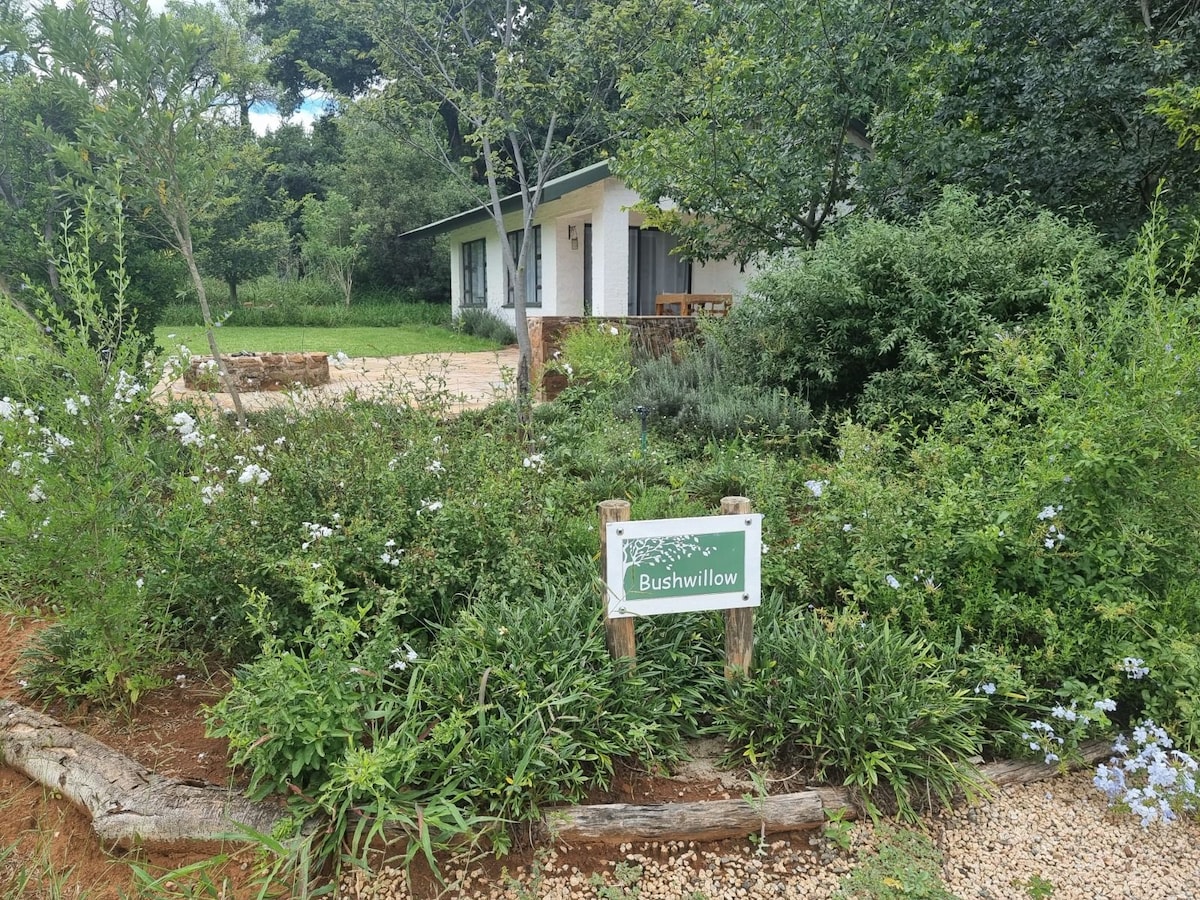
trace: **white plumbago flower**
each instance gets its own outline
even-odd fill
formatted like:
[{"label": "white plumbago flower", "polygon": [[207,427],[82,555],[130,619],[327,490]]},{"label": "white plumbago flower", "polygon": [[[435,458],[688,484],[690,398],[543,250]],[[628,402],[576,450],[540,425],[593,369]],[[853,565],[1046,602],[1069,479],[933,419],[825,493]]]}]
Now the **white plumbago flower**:
[{"label": "white plumbago flower", "polygon": [[286,437],[282,436],[278,436],[272,443],[276,446],[283,446],[286,442]]},{"label": "white plumbago flower", "polygon": [[530,455],[523,460],[523,466],[526,468],[531,468],[540,473],[544,471],[544,454],[539,453],[535,453]]},{"label": "white plumbago flower", "polygon": [[823,491],[829,482],[820,480],[809,480],[804,482],[804,486],[810,491],[815,498],[819,498],[823,495]]},{"label": "white plumbago flower", "polygon": [[418,659],[418,655],[414,649],[406,642],[400,647],[396,648],[392,651],[392,655],[397,657],[390,665],[391,669],[397,671],[404,671],[407,667],[409,663],[415,663]]},{"label": "white plumbago flower", "polygon": [[1062,511],[1062,506],[1047,505],[1037,514],[1037,520],[1044,521],[1054,518],[1057,514],[1057,513]]},{"label": "white plumbago flower", "polygon": [[131,375],[123,369],[118,372],[117,382],[114,391],[114,399],[122,403],[131,403],[137,395],[144,390],[143,386]]},{"label": "white plumbago flower", "polygon": [[[386,548],[379,558],[386,565],[393,567],[398,567],[401,561],[401,557],[405,551],[402,549],[391,550]],[[389,545],[394,545],[394,542],[389,542]]]},{"label": "white plumbago flower", "polygon": [[248,484],[253,483],[259,485],[265,484],[271,476],[270,471],[256,464],[253,463],[246,466],[242,473],[238,477],[238,484]]},{"label": "white plumbago flower", "polygon": [[71,416],[77,416],[79,412],[79,405],[75,397],[67,397],[64,401],[64,405],[67,413]]},{"label": "white plumbago flower", "polygon": [[445,468],[441,461],[435,459],[428,464],[425,468],[426,472],[439,476],[444,473]]},{"label": "white plumbago flower", "polygon": [[885,582],[893,589],[899,589],[901,585],[898,579],[892,574],[888,574],[885,579]]},{"label": "white plumbago flower", "polygon": [[224,493],[224,485],[217,483],[212,485],[206,486],[201,488],[201,499],[204,505],[211,505],[218,496]]},{"label": "white plumbago flower", "polygon": [[619,334],[619,329],[615,326],[610,326],[609,330],[611,335],[615,336]]},{"label": "white plumbago flower", "polygon": [[205,442],[204,437],[198,429],[196,421],[189,413],[180,411],[172,416],[172,424],[168,426],[168,430],[178,433],[182,444],[186,446],[203,447]]},{"label": "white plumbago flower", "polygon": [[1143,659],[1135,657],[1127,657],[1123,659],[1121,667],[1129,679],[1134,680],[1140,680],[1150,673],[1150,669],[1145,664]]},{"label": "white plumbago flower", "polygon": [[40,502],[45,501],[47,497],[43,489],[43,485],[41,481],[37,481],[28,493],[28,499],[32,502]]},{"label": "white plumbago flower", "polygon": [[143,589],[144,585],[144,578],[140,577],[136,579],[135,584],[138,590]]},{"label": "white plumbago flower", "polygon": [[420,512],[435,512],[441,509],[444,505],[442,501],[438,500],[427,500],[422,500]]},{"label": "white plumbago flower", "polygon": [[6,396],[0,399],[0,418],[11,421],[14,417],[15,404],[10,397]]},{"label": "white plumbago flower", "polygon": [[977,685],[974,691],[977,694],[981,693],[990,696],[996,693],[997,688],[994,682],[987,682]]}]

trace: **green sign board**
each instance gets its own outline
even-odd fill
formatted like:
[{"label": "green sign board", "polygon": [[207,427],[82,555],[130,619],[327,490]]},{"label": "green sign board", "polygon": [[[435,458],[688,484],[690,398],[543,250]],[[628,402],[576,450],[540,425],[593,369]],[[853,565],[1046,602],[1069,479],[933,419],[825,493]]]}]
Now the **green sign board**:
[{"label": "green sign board", "polygon": [[759,605],[761,573],[761,515],[749,514],[679,519],[608,523],[606,577],[609,596],[609,616],[613,618],[664,613],[755,606]]}]

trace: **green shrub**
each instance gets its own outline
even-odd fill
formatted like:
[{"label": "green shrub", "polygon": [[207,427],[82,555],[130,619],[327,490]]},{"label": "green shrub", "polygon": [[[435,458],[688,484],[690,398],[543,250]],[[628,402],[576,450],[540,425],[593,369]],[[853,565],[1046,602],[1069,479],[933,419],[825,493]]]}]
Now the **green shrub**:
[{"label": "green shrub", "polygon": [[854,788],[871,810],[893,806],[901,816],[911,819],[926,802],[936,799],[947,804],[958,790],[971,791],[976,776],[969,759],[979,751],[978,699],[956,685],[952,670],[922,637],[848,613],[824,619],[806,610],[784,610],[777,605],[762,610],[757,628],[756,669],[750,679],[732,688],[728,703],[716,713],[714,726],[738,746],[750,761],[809,766],[818,779]]},{"label": "green shrub", "polygon": [[[1001,671],[971,676],[999,683],[1007,666],[1018,666],[1023,680],[1012,708],[1023,714],[1029,701],[1037,704],[1074,678],[1120,701],[1122,717],[1152,707],[1184,734],[1194,734],[1194,711],[1177,700],[1200,690],[1193,656],[1181,651],[1200,631],[1192,584],[1200,559],[1195,511],[1200,505],[1195,472],[1200,424],[1190,400],[1200,388],[1200,344],[1196,337],[1194,297],[1177,291],[1182,281],[1164,268],[1161,236],[1153,222],[1128,266],[1123,287],[1098,304],[1079,285],[1061,284],[1044,322],[1004,331],[983,360],[993,397],[950,403],[937,423],[914,440],[898,426],[874,429],[847,424],[836,437],[834,462],[810,466],[808,478],[819,489],[799,493],[786,543],[803,548],[792,556],[805,601],[833,607],[850,598],[861,608],[940,644],[991,657]],[[1123,677],[1120,662],[1125,656],[1159,659],[1148,678],[1137,684]]]},{"label": "green shrub", "polygon": [[[659,691],[660,668],[651,660],[633,677],[607,657],[596,592],[565,582],[515,598],[482,596],[462,610],[426,649],[426,635],[396,632],[402,602],[396,594],[382,604],[363,603],[327,572],[298,566],[309,621],[300,640],[280,641],[270,617],[273,603],[254,593],[249,600],[262,643],[260,658],[240,669],[230,692],[211,712],[212,734],[228,737],[235,762],[252,767],[251,793],[260,797],[295,784],[321,804],[358,779],[347,800],[351,805],[369,783],[370,795],[384,807],[435,801],[456,804],[466,797],[477,811],[511,821],[532,821],[543,804],[579,801],[589,787],[606,784],[616,759],[637,758],[648,764],[671,761],[680,751],[679,696]],[[669,651],[672,640],[655,642]]]},{"label": "green shrub", "polygon": [[461,310],[453,323],[454,327],[463,334],[480,337],[497,343],[503,346],[511,346],[517,342],[516,334],[510,325],[488,309],[467,308]]},{"label": "green shrub", "polygon": [[[170,451],[163,448],[161,411],[147,397],[158,373],[149,362],[143,367],[138,339],[130,336],[121,230],[115,234],[115,267],[102,270],[91,254],[99,233],[99,209],[89,200],[80,219],[65,221],[57,263],[61,292],[73,305],[62,313],[47,295],[40,298],[47,317],[44,328],[8,306],[0,315],[0,339],[8,351],[0,359],[0,461],[7,473],[0,481],[0,575],[8,600],[23,605],[50,603],[61,621],[38,641],[29,678],[33,693],[48,698],[59,695],[135,701],[146,689],[162,684],[157,671],[169,660],[169,605],[156,602],[143,588],[146,574],[167,549],[153,539],[171,486],[163,468],[170,465]],[[110,291],[101,291],[101,271],[108,275]]]},{"label": "green shrub", "polygon": [[[807,403],[780,387],[766,387],[748,382],[737,361],[731,361],[729,352],[721,340],[679,343],[675,353],[645,360],[639,364],[629,390],[629,407],[643,406],[648,409],[656,426],[667,435],[683,440],[731,439],[741,434],[761,434],[775,437],[782,444],[792,444],[812,426]],[[708,327],[708,332],[719,331],[720,321]]]},{"label": "green shrub", "polygon": [[999,327],[1037,317],[1046,310],[1059,285],[1077,275],[1085,303],[1107,286],[1113,260],[1092,232],[999,200],[984,204],[959,191],[948,189],[940,203],[909,225],[860,218],[813,249],[783,258],[753,282],[751,293],[734,310],[719,332],[732,365],[755,383],[805,397],[816,410],[851,411],[873,424],[907,418],[918,424],[927,424],[947,401],[981,394],[979,359]]}]

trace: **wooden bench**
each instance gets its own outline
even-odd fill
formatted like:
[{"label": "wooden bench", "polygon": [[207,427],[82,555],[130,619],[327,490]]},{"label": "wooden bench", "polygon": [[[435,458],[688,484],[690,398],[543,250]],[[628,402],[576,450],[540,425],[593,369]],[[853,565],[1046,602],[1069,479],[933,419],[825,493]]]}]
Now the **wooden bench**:
[{"label": "wooden bench", "polygon": [[702,313],[719,317],[726,316],[732,304],[732,294],[661,293],[656,296],[655,305],[655,314],[661,316],[673,315],[678,316],[694,316]]}]

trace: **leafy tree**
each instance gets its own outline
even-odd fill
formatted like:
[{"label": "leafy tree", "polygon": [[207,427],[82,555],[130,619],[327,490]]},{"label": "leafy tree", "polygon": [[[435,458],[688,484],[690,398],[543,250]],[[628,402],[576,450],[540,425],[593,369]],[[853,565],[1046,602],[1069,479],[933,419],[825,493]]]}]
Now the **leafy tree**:
[{"label": "leafy tree", "polygon": [[363,241],[370,228],[359,220],[348,198],[336,192],[329,192],[324,201],[311,197],[305,201],[303,212],[304,237],[301,254],[307,264],[324,272],[327,278],[341,291],[345,305],[350,305],[355,268],[363,251]]},{"label": "leafy tree", "polygon": [[[680,5],[674,0],[536,0],[482,0],[466,4],[441,0],[363,0],[357,5],[363,25],[376,41],[382,67],[391,84],[387,94],[388,110],[402,122],[400,132],[421,152],[433,151],[444,170],[470,191],[473,160],[487,185],[487,206],[497,230],[509,283],[514,285],[515,328],[520,348],[516,383],[521,397],[529,396],[531,351],[527,325],[524,270],[534,218],[547,181],[566,172],[608,139],[606,108],[620,71],[637,59],[650,33]],[[521,249],[514,255],[500,202],[510,184],[521,197]],[[465,163],[461,143],[473,151]]]},{"label": "leafy tree", "polygon": [[[67,170],[54,155],[54,136],[69,138],[75,135],[91,103],[83,97],[65,98],[47,89],[24,51],[32,26],[26,13],[6,0],[0,0],[0,294],[7,293],[16,303],[32,308],[40,305],[39,297],[50,297],[61,313],[71,317],[76,313],[60,288],[56,255],[44,249],[55,242],[67,214],[75,212],[75,202],[66,186]],[[150,333],[157,318],[157,311],[174,296],[182,271],[177,257],[164,250],[161,243],[142,235],[128,235],[124,241],[124,267],[134,278],[125,290],[123,310],[140,332]],[[116,264],[114,244],[97,235],[92,248],[93,261],[108,271]],[[98,285],[107,302],[118,305],[108,278],[100,278]],[[25,291],[26,286],[46,291]]]},{"label": "leafy tree", "polygon": [[927,204],[947,181],[987,195],[1022,190],[1053,210],[1085,217],[1110,234],[1125,235],[1142,221],[1161,181],[1178,196],[1194,196],[1200,186],[1200,157],[1179,147],[1176,135],[1148,109],[1148,91],[1174,84],[1200,68],[1200,9],[1193,3],[1095,3],[1090,0],[1063,0],[1054,4],[1025,0],[998,5],[979,0],[948,5],[940,0],[911,0],[906,9],[906,28],[925,37],[924,46],[901,67],[907,76],[901,103],[880,110],[871,123],[878,159],[870,174],[876,200],[881,206],[910,211]]},{"label": "leafy tree", "polygon": [[229,289],[231,302],[237,304],[238,284],[265,272],[287,254],[289,238],[285,220],[291,204],[270,192],[268,181],[272,167],[262,146],[239,130],[226,129],[225,138],[233,143],[233,154],[229,159],[220,188],[222,193],[209,206],[198,214],[195,225],[195,241],[200,259],[205,269],[225,281]]},{"label": "leafy tree", "polygon": [[1152,99],[1151,112],[1161,117],[1167,126],[1178,134],[1181,148],[1191,144],[1194,149],[1200,151],[1200,86],[1190,86],[1182,80],[1166,87],[1152,89],[1148,92]]},{"label": "leafy tree", "polygon": [[323,169],[323,179],[349,198],[361,220],[370,226],[363,239],[361,266],[362,281],[381,286],[409,289],[430,299],[449,299],[449,278],[444,263],[438,263],[446,254],[437,252],[434,239],[402,237],[405,232],[480,202],[480,190],[466,188],[456,180],[446,179],[443,167],[433,160],[430,147],[424,153],[396,135],[394,124],[365,101],[351,105],[336,121],[344,156],[339,163]]},{"label": "leafy tree", "polygon": [[35,10],[32,40],[25,50],[42,78],[41,85],[67,105],[88,111],[75,134],[51,134],[58,159],[81,181],[96,183],[137,210],[153,211],[142,220],[183,257],[199,301],[210,349],[241,424],[245,421],[240,399],[217,345],[209,306],[197,259],[193,229],[198,214],[212,203],[224,178],[229,146],[215,139],[214,107],[219,104],[219,87],[208,67],[211,38],[201,27],[168,14],[152,15],[145,0],[117,0],[118,15],[103,21],[81,0],[77,1],[61,9],[47,2]]},{"label": "leafy tree", "polygon": [[269,78],[269,60],[261,39],[252,32],[249,24],[250,12],[247,0],[220,0],[216,3],[201,4],[182,0],[173,0],[169,5],[172,15],[184,22],[196,24],[209,36],[210,49],[202,63],[215,83],[219,85],[221,98],[236,111],[238,124],[248,133],[251,127],[250,112],[255,103],[276,102],[279,93]]},{"label": "leafy tree", "polygon": [[307,89],[325,89],[349,96],[359,93],[378,77],[379,71],[372,55],[374,45],[371,35],[347,12],[345,4],[331,3],[320,0],[251,0],[251,14],[247,24],[257,30],[269,49],[270,63],[269,78],[284,87],[283,106],[296,108]]},{"label": "leafy tree", "polygon": [[286,225],[289,243],[289,253],[285,259],[289,274],[298,274],[303,233],[302,214],[304,202],[310,196],[324,200],[328,178],[340,170],[343,163],[343,142],[337,120],[330,116],[322,116],[309,131],[300,125],[285,123],[260,139],[260,144],[270,155],[271,165],[267,171],[265,185],[268,194],[278,198],[288,206]]},{"label": "leafy tree", "polygon": [[[689,256],[700,259],[732,256],[744,261],[757,251],[813,244],[827,227],[857,202],[859,169],[870,154],[864,131],[877,97],[887,92],[898,41],[896,3],[871,0],[835,0],[815,5],[797,0],[721,0],[687,7],[676,28],[657,41],[644,67],[622,80],[628,124],[634,135],[619,155],[619,172],[646,201],[642,210],[655,222],[678,234]],[[655,205],[659,198],[674,200],[675,210],[662,214]]]}]

